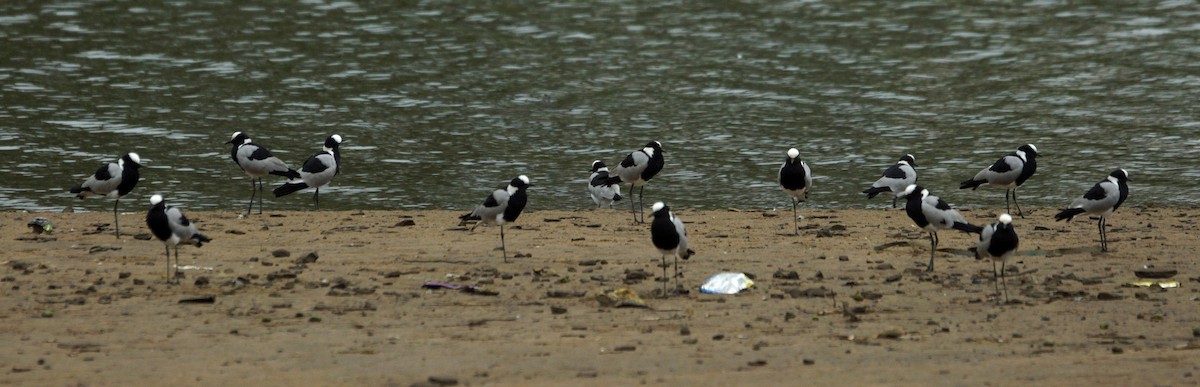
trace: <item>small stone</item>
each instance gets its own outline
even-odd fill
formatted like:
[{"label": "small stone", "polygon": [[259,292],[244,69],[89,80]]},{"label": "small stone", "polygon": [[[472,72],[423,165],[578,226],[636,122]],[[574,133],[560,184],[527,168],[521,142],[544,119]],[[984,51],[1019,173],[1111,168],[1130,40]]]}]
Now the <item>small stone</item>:
[{"label": "small stone", "polygon": [[[686,336],[690,335],[691,333],[690,329],[686,326],[682,327],[681,326],[680,333],[681,335]],[[1200,329],[1200,328],[1196,328],[1199,329]]]},{"label": "small stone", "polygon": [[120,272],[118,275],[119,279],[126,279],[130,277],[131,276],[131,272]]},{"label": "small stone", "polygon": [[408,227],[415,226],[415,221],[411,219],[405,219],[395,224],[395,227]]},{"label": "small stone", "polygon": [[848,261],[849,261],[849,257],[844,255],[838,257],[838,260],[843,262]]},{"label": "small stone", "polygon": [[271,252],[272,256],[278,258],[288,257],[291,255],[290,251],[289,251],[285,249],[277,249]]},{"label": "small stone", "polygon": [[582,378],[596,378],[598,375],[597,371],[590,370],[587,370],[583,371],[579,371],[576,376]]},{"label": "small stone", "polygon": [[457,379],[453,377],[445,376],[430,376],[428,379],[429,382],[442,386],[453,386],[459,383]]},{"label": "small stone", "polygon": [[802,361],[804,365],[811,365],[815,364],[815,360],[805,358],[807,359],[803,359]]},{"label": "small stone", "polygon": [[316,252],[310,252],[304,256],[299,258],[294,262],[297,264],[305,264],[317,262],[318,256]]},{"label": "small stone", "polygon": [[786,270],[780,269],[773,274],[773,278],[777,279],[796,280],[800,279],[798,272],[790,270]]},{"label": "small stone", "polygon": [[636,350],[636,346],[632,345],[621,345],[623,346],[618,346],[613,349],[616,352],[625,352],[634,351]]},{"label": "small stone", "polygon": [[896,273],[885,278],[885,282],[889,283],[899,281],[903,277],[901,273]]},{"label": "small stone", "polygon": [[551,306],[550,309],[551,313],[557,315],[564,314],[568,312],[567,308],[558,306]]},{"label": "small stone", "polygon": [[759,367],[767,365],[767,361],[759,359],[760,360],[756,360],[748,362],[748,365],[754,367]]},{"label": "small stone", "polygon": [[719,341],[724,339],[726,335],[722,334],[718,334],[716,335],[715,335],[711,338],[715,341]]},{"label": "small stone", "polygon": [[1124,353],[1124,352],[1123,348],[1119,347],[1113,347],[1112,346],[1111,351],[1113,354],[1120,354]]},{"label": "small stone", "polygon": [[683,340],[683,344],[693,345],[698,343],[698,339],[694,338],[687,338]]},{"label": "small stone", "polygon": [[1200,337],[1200,327],[1195,327],[1192,329],[1192,333],[1193,337]]},{"label": "small stone", "polygon": [[204,276],[200,276],[199,278],[198,276],[194,282],[195,287],[196,286],[205,286],[209,285],[210,281],[209,277]]}]

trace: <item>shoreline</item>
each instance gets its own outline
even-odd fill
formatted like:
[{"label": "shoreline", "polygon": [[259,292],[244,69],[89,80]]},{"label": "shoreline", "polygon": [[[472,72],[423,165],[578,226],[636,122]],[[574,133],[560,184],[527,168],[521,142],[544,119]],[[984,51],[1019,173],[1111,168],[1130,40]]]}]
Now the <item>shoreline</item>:
[{"label": "shoreline", "polygon": [[[650,243],[647,225],[634,225],[624,210],[529,211],[505,230],[511,263],[501,262],[498,228],[482,226],[471,233],[457,226],[459,211],[417,210],[278,212],[240,218],[235,211],[184,211],[213,242],[202,247],[180,246],[181,285],[166,285],[162,242],[133,238],[146,231],[143,211],[121,214],[122,240],[95,229],[113,220],[111,212],[4,212],[0,232],[8,247],[0,273],[8,354],[0,354],[0,382],[15,384],[257,383],[262,384],[413,384],[434,377],[454,379],[461,385],[793,384],[799,377],[812,384],[851,383],[865,385],[1114,383],[1195,384],[1200,370],[1193,360],[1200,349],[1199,262],[1192,257],[1200,245],[1200,210],[1186,207],[1122,208],[1108,219],[1111,252],[1100,253],[1095,221],[1053,222],[1054,209],[1033,209],[1031,217],[1013,221],[1023,242],[1007,280],[1012,303],[996,305],[990,264],[971,258],[972,235],[942,230],[935,273],[924,273],[930,241],[900,210],[801,209],[800,236],[791,236],[790,210],[674,210],[685,221],[696,256],[682,265],[688,294],[659,299],[659,255]],[[707,276],[728,270],[753,274],[755,285],[738,295],[704,295],[696,290]],[[1128,287],[1136,270],[1147,264],[1176,271],[1177,288]],[[636,291],[651,308],[610,308],[597,301],[596,295],[620,287]],[[52,219],[56,232],[37,238],[24,224],[37,215]],[[995,221],[993,209],[960,209],[972,224]],[[486,292],[422,288],[426,281],[471,286]],[[316,261],[296,263],[312,251]]]}]

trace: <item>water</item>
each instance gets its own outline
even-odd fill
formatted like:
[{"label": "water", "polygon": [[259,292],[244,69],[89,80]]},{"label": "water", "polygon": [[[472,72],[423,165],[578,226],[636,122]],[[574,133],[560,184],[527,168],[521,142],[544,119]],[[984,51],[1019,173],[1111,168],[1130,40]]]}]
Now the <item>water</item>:
[{"label": "water", "polygon": [[[245,205],[250,183],[229,159],[228,138],[243,130],[296,168],[332,132],[344,136],[343,172],[323,194],[323,209],[467,209],[520,173],[532,177],[531,210],[592,207],[584,186],[592,159],[612,164],[651,139],[664,142],[668,166],[647,188],[647,201],[665,200],[677,208],[782,207],[788,203],[773,177],[789,146],[798,148],[817,174],[809,206],[831,208],[884,207],[887,200],[865,201],[859,193],[904,152],[916,154],[922,184],[957,206],[1003,206],[1003,190],[961,191],[957,184],[1023,143],[1035,143],[1041,152],[1039,173],[1020,190],[1023,206],[1062,207],[1118,166],[1129,170],[1134,180],[1130,205],[1195,205],[1200,176],[1200,119],[1193,108],[1200,91],[1200,8],[1193,1],[1073,2],[807,1],[673,2],[349,1],[132,1],[0,3],[0,209],[55,210],[70,205],[89,210],[108,210],[110,203],[96,198],[80,203],[64,190],[124,152],[138,151],[147,168],[126,209],[145,205],[153,192],[193,209],[237,209]],[[311,196],[306,191],[267,202],[268,210],[308,208]]]}]

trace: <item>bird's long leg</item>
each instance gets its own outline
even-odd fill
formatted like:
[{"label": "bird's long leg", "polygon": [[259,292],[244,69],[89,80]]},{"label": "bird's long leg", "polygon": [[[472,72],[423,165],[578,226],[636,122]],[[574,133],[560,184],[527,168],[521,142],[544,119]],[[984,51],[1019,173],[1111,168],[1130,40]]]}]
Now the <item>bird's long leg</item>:
[{"label": "bird's long leg", "polygon": [[893,209],[897,208],[897,203],[898,197],[894,195],[893,194],[893,198],[892,207]]},{"label": "bird's long leg", "polygon": [[502,253],[504,258],[504,262],[508,262],[507,259],[506,245],[505,238],[504,229],[504,225],[502,222],[500,225],[500,234],[502,242]]},{"label": "bird's long leg", "polygon": [[1010,197],[1013,192],[1013,190],[1009,188],[1006,188],[1006,212],[1011,214],[1011,210]]},{"label": "bird's long leg", "polygon": [[175,265],[172,269],[170,275],[173,282],[178,283],[178,268],[179,264],[178,249],[178,244],[175,247]]},{"label": "bird's long leg", "polygon": [[637,217],[637,201],[634,200],[634,194],[633,196],[635,186],[631,184],[629,186],[629,213],[634,216],[634,225],[638,224]]},{"label": "bird's long leg", "polygon": [[667,297],[667,287],[668,281],[666,277],[666,271],[667,265],[665,261],[665,253],[661,257],[661,264],[663,285],[662,293],[663,297]]},{"label": "bird's long leg", "polygon": [[1098,226],[1101,239],[1101,252],[1108,252],[1106,236],[1105,223],[1106,218],[1102,216],[1098,222]]},{"label": "bird's long leg", "polygon": [[792,203],[793,211],[794,235],[799,235],[798,230],[798,224],[797,217],[798,219],[797,208],[798,200],[794,198],[791,199]]},{"label": "bird's long leg", "polygon": [[115,235],[118,240],[120,238],[119,223],[118,210],[119,200],[119,196],[114,202],[113,212],[114,216],[114,221]]},{"label": "bird's long leg", "polygon": [[1022,218],[1024,218],[1024,214],[1022,209],[1020,208],[1019,203],[1017,200],[1017,189],[1013,187],[1012,192],[1012,197],[1013,203],[1017,210],[1018,215]]},{"label": "bird's long leg", "polygon": [[639,223],[644,223],[644,200],[643,196],[644,192],[644,185],[639,188],[639,194],[638,207],[640,216],[637,221]]},{"label": "bird's long leg", "polygon": [[[263,212],[263,186],[262,177],[258,177],[258,190],[259,208],[259,212],[260,216]],[[254,203],[251,203],[251,207],[252,205]]]},{"label": "bird's long leg", "polygon": [[994,289],[996,292],[997,300],[997,304],[999,304],[1000,286],[998,282],[1000,274],[997,273],[995,260],[993,259],[993,269]]},{"label": "bird's long leg", "polygon": [[314,203],[314,208],[319,211],[319,188],[318,186],[315,190],[313,197]]},{"label": "bird's long leg", "polygon": [[680,277],[678,263],[679,259],[678,258],[678,254],[677,254],[673,256],[674,260],[674,275],[675,289],[678,293],[679,288],[680,290],[678,279]]},{"label": "bird's long leg", "polygon": [[172,279],[171,270],[171,260],[170,247],[165,244],[164,245],[166,255],[167,271],[167,284],[171,283]]},{"label": "bird's long leg", "polygon": [[1007,288],[1006,277],[1006,273],[1005,266],[1006,262],[1002,260],[1001,267],[1001,271],[1000,273],[1003,285],[1004,291],[1005,303],[1008,303],[1009,299]]},{"label": "bird's long leg", "polygon": [[934,231],[929,233],[931,240],[931,248],[930,259],[929,264],[926,271],[929,272],[934,272],[934,257],[936,250],[938,242],[937,235]]},{"label": "bird's long leg", "polygon": [[252,193],[246,214],[250,214],[252,210],[255,196],[257,192],[256,191],[258,188],[255,182],[255,178],[251,177],[250,180],[252,187],[251,193]]}]

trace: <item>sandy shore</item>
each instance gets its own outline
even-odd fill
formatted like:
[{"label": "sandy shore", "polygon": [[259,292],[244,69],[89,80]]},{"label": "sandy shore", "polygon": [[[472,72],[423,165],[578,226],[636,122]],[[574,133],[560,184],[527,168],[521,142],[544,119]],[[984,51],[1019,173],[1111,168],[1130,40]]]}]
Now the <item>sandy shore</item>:
[{"label": "sandy shore", "polygon": [[[4,213],[0,229],[6,251],[2,259],[0,385],[409,385],[434,379],[466,385],[879,385],[1088,384],[1195,385],[1200,383],[1200,237],[1200,209],[1123,208],[1108,221],[1111,252],[1100,254],[1096,221],[1052,222],[1053,209],[1039,209],[1015,223],[1024,242],[1007,281],[1012,302],[997,306],[991,263],[970,257],[971,235],[942,231],[935,273],[924,273],[929,241],[899,210],[802,210],[801,236],[790,235],[790,211],[675,211],[686,222],[697,256],[683,265],[686,294],[661,299],[659,256],[650,243],[647,225],[633,225],[626,211],[530,211],[506,232],[511,262],[502,262],[497,227],[480,227],[471,233],[457,226],[457,212],[285,212],[240,217],[235,212],[189,212],[213,242],[201,248],[181,247],[182,284],[167,285],[163,244],[148,238],[143,211],[123,214],[120,241],[106,228],[112,213]],[[741,271],[754,276],[756,285],[738,295],[701,294],[696,289],[711,273]],[[1178,288],[1129,287],[1144,265],[1177,270]],[[595,296],[620,287],[638,291],[650,308],[603,307]],[[56,225],[54,233],[35,236],[25,222],[44,215]],[[427,281],[476,286],[475,291],[422,288]],[[993,210],[963,211],[975,224],[993,221]],[[295,263],[315,251],[316,262]]]}]

